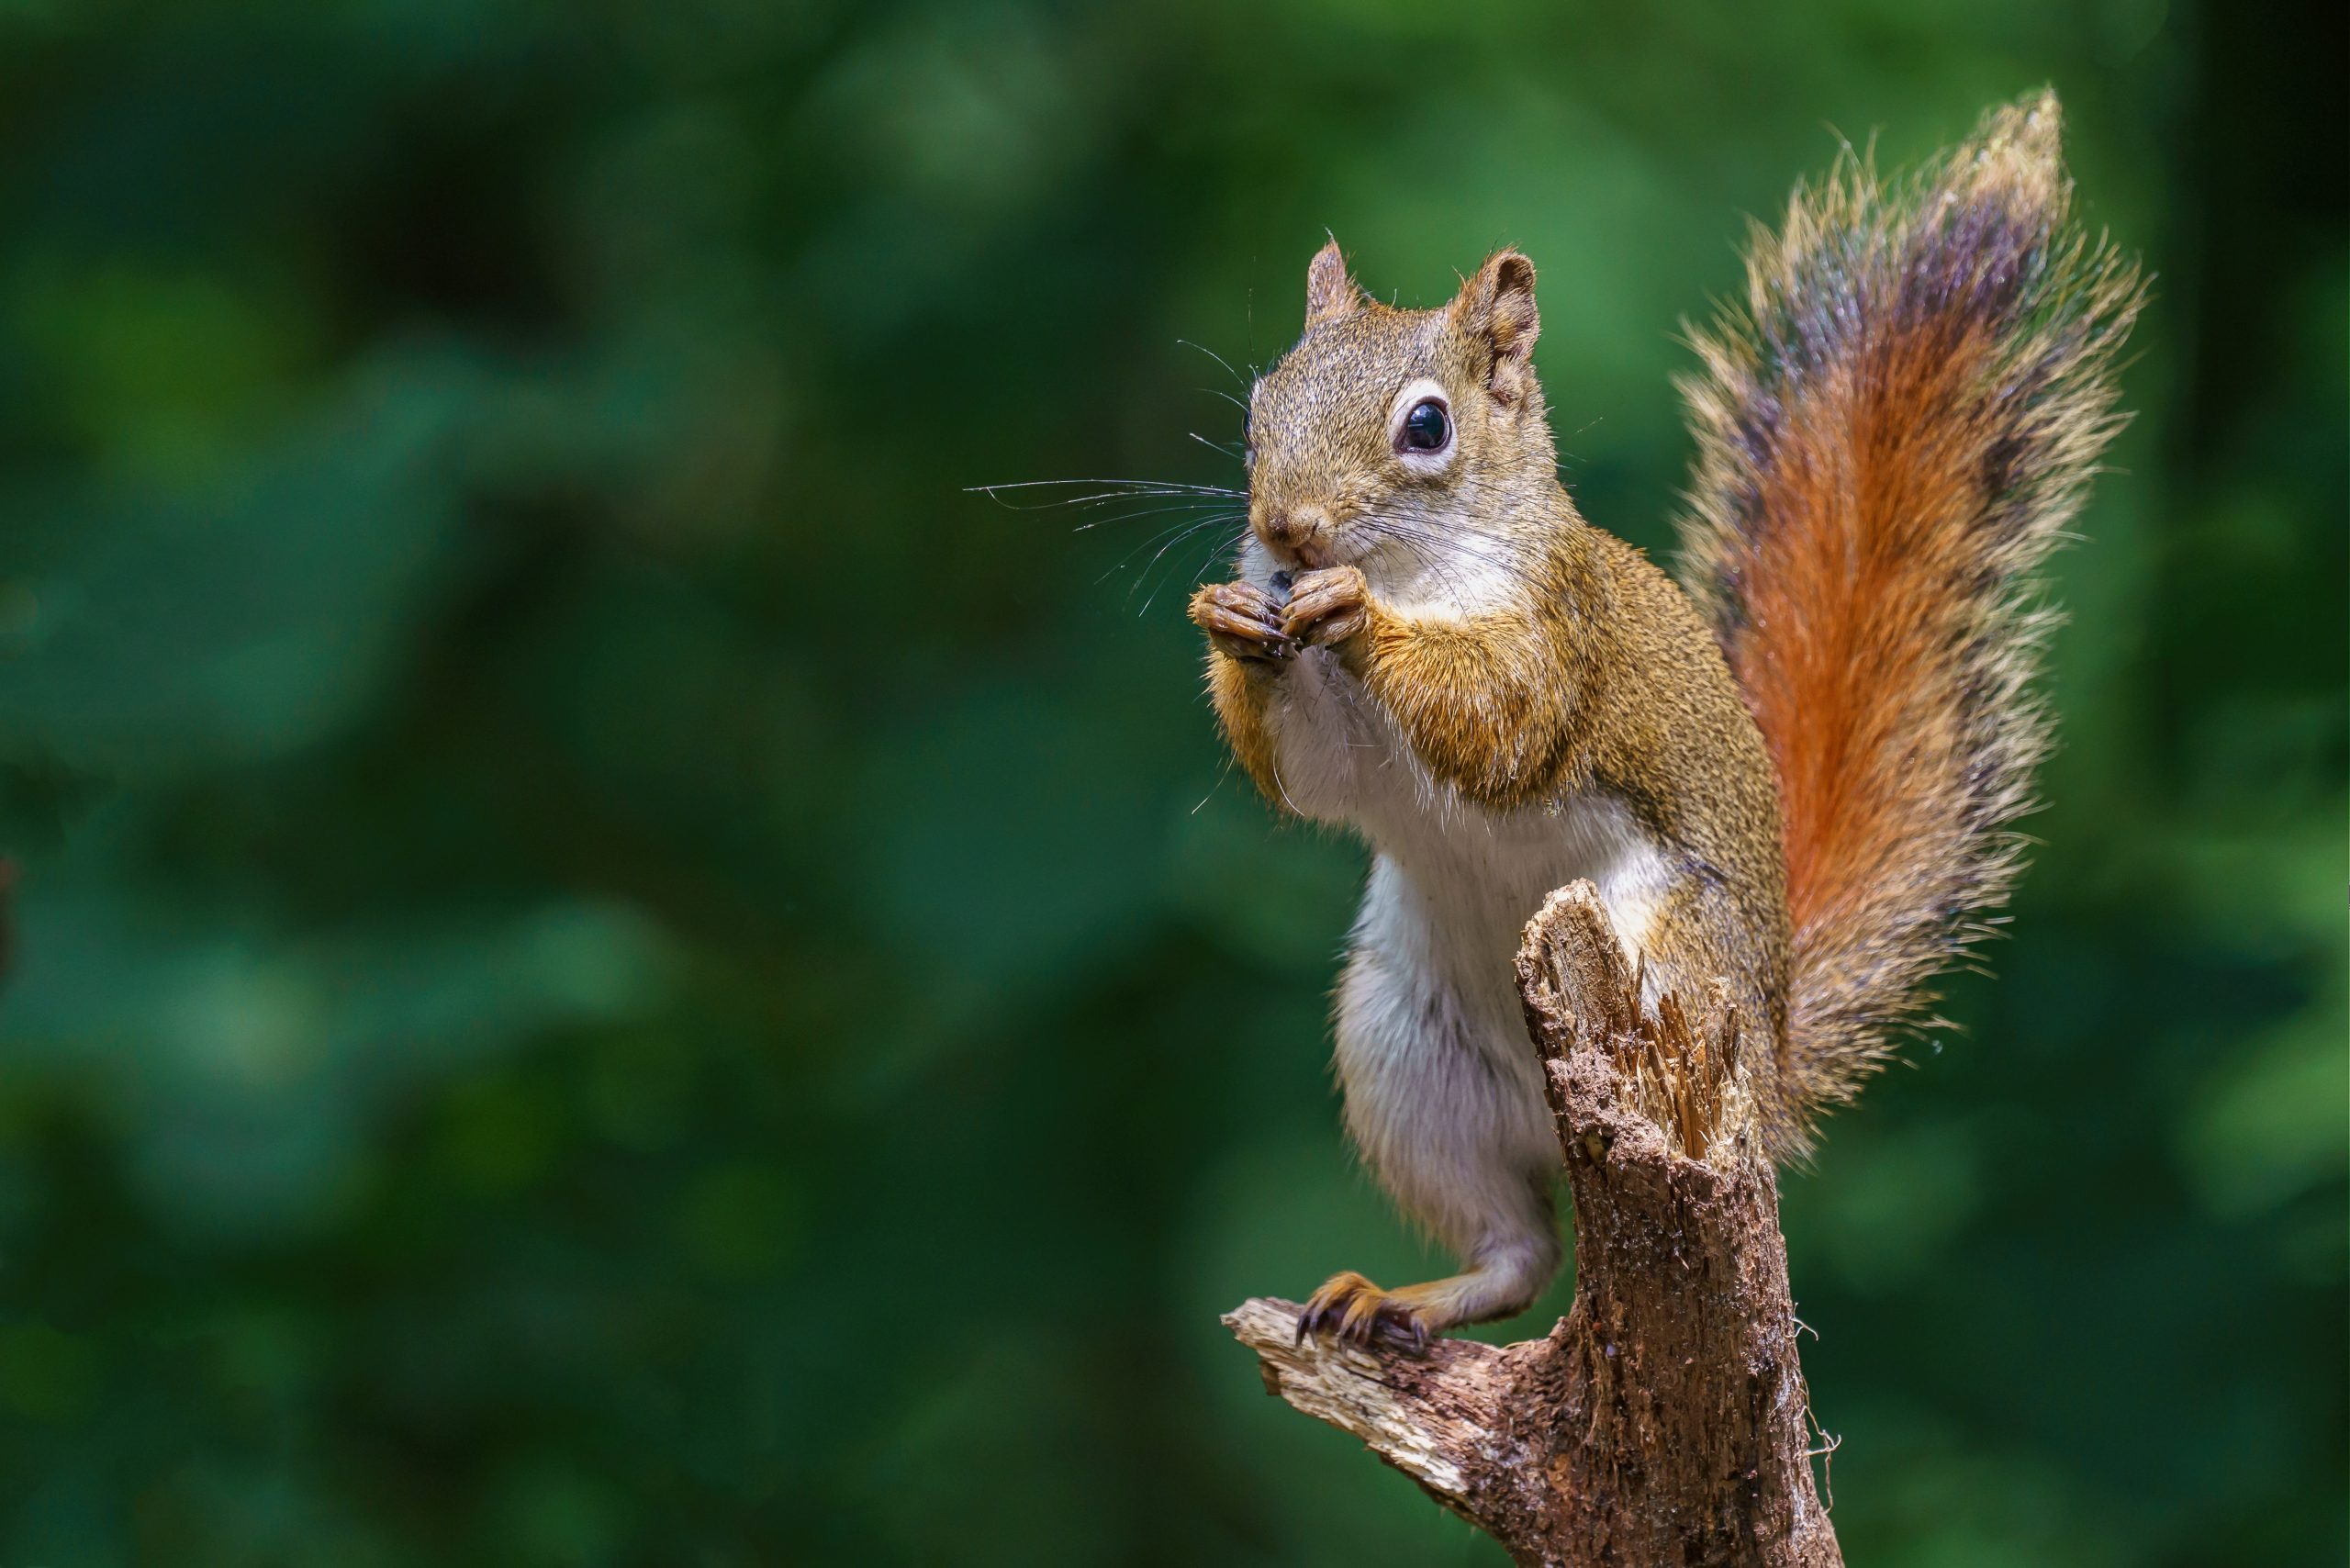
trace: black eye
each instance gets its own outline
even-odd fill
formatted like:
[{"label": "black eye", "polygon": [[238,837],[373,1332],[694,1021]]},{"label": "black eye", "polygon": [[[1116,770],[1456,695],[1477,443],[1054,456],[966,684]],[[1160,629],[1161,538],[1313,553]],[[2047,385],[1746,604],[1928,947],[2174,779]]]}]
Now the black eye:
[{"label": "black eye", "polygon": [[1404,450],[1424,452],[1441,451],[1449,440],[1449,422],[1443,403],[1430,398],[1418,402],[1407,414],[1402,427],[1400,444]]}]

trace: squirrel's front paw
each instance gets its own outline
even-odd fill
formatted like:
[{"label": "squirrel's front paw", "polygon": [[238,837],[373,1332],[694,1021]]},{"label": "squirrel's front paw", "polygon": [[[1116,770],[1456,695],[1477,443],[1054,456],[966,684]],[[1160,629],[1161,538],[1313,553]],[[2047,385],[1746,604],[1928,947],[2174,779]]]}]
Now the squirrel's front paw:
[{"label": "squirrel's front paw", "polygon": [[1359,633],[1369,622],[1369,594],[1367,581],[1360,569],[1350,565],[1316,569],[1296,577],[1292,596],[1281,612],[1282,632],[1300,646],[1334,646]]},{"label": "squirrel's front paw", "polygon": [[1216,646],[1233,658],[1262,663],[1278,662],[1294,654],[1296,645],[1282,627],[1280,610],[1265,592],[1250,583],[1235,581],[1201,588],[1190,602],[1189,615]]}]

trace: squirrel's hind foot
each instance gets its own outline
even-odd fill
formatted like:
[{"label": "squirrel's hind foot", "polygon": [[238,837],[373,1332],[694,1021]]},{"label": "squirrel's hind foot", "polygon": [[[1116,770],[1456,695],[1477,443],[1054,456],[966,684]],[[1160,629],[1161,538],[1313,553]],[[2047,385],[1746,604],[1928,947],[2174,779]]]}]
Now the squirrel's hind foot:
[{"label": "squirrel's hind foot", "polygon": [[1310,1334],[1331,1333],[1343,1342],[1368,1348],[1376,1340],[1419,1353],[1447,1326],[1424,1304],[1412,1299],[1412,1291],[1386,1292],[1358,1272],[1343,1271],[1331,1277],[1314,1294],[1300,1313],[1295,1338],[1302,1343]]}]

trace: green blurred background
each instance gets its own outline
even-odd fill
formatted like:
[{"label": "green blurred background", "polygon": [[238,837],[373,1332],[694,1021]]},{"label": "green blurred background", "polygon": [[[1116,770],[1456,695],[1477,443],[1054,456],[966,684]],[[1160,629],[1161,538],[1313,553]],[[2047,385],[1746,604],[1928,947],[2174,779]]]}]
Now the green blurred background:
[{"label": "green blurred background", "polygon": [[2338,1563],[2345,1518],[2344,188],[2341,8],[2293,18],[2170,0],[1840,0],[1821,6],[1130,3],[68,5],[0,10],[0,834],[14,863],[13,948],[0,1006],[0,1563],[1482,1563],[1500,1554],[1341,1438],[1272,1403],[1214,1318],[1245,1295],[1430,1266],[1345,1155],[1326,1068],[1323,1006],[1361,853],[1272,823],[1222,758],[1180,604],[1214,543],[992,506],[968,485],[1102,475],[1233,482],[1229,362],[1264,363],[1295,334],[1307,255],[1334,229],[1371,288],[1428,304],[1503,241],[1540,263],[1545,375],[1571,485],[1594,520],[1661,550],[1688,450],[1670,388],[1678,321],[1736,286],[1738,233],[1851,135],[1901,163],[1964,133],[1983,106],[2054,82],[2086,211],[2159,274],[2125,385],[2137,413],[2059,571],[2072,620],[2053,657],[2065,739],[1998,980],[1954,986],[1955,1033],[1882,1079],[1785,1190],[1786,1225],[1840,1530],[1856,1564]]}]

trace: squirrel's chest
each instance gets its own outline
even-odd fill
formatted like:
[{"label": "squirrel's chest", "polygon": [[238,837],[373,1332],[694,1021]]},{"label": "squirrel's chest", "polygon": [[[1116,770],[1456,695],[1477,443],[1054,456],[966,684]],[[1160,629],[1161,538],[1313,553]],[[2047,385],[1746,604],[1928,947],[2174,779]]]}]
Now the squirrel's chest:
[{"label": "squirrel's chest", "polygon": [[1479,808],[1428,774],[1385,711],[1327,655],[1316,650],[1301,656],[1270,715],[1280,783],[1289,804],[1304,815],[1357,830],[1393,868],[1373,883],[1399,906],[1394,913],[1420,932],[1421,958],[1464,979],[1491,979],[1506,990],[1522,928],[1550,891],[1582,878],[1596,882],[1626,945],[1637,954],[1643,945],[1651,914],[1673,881],[1673,858],[1619,801],[1592,792],[1500,812]]}]

